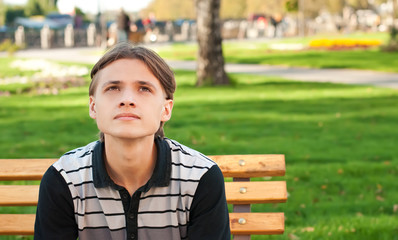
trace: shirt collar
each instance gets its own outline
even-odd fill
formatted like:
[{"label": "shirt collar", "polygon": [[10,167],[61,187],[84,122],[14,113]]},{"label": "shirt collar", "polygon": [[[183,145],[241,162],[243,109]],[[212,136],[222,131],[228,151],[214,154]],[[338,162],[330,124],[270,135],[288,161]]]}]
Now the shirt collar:
[{"label": "shirt collar", "polygon": [[[155,145],[157,149],[157,159],[155,167],[151,177],[147,183],[138,190],[146,192],[152,187],[163,187],[168,186],[170,182],[171,172],[171,153],[170,148],[167,142],[163,139],[159,138],[155,138]],[[105,167],[104,156],[104,142],[97,141],[93,151],[92,160],[93,181],[96,188],[112,187],[117,190],[121,190],[123,188],[115,184],[108,174]]]}]

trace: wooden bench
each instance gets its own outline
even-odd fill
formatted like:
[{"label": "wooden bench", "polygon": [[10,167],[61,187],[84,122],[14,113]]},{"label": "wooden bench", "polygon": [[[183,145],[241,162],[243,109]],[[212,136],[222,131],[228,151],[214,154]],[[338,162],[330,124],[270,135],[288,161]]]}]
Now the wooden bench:
[{"label": "wooden bench", "polygon": [[[261,179],[263,177],[284,176],[285,172],[285,164],[284,155],[221,155],[219,156],[209,156],[218,164],[227,180],[225,184],[227,202],[233,205],[233,212],[230,213],[230,220],[231,232],[234,236],[234,239],[250,239],[250,235],[257,235],[280,234],[284,233],[284,213],[251,212],[251,204],[280,203],[287,201],[286,181],[270,181]],[[9,206],[36,206],[37,204],[39,185],[12,185],[16,183],[7,181],[32,180],[40,180],[42,176],[49,166],[57,160],[55,159],[0,159],[0,205],[5,212]],[[35,214],[18,214],[0,213],[0,235],[33,235]],[[259,178],[262,180],[254,182],[252,178]]]}]

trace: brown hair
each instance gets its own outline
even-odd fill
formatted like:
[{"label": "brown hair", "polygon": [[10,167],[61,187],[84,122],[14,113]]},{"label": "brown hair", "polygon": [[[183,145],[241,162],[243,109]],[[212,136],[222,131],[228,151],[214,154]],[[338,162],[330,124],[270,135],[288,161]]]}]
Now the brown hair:
[{"label": "brown hair", "polygon": [[[167,64],[158,54],[151,50],[143,47],[137,46],[134,47],[131,43],[123,42],[117,44],[112,48],[108,51],[102,57],[94,66],[91,71],[91,78],[92,80],[89,87],[89,96],[94,96],[95,91],[97,87],[98,79],[98,72],[117,60],[124,59],[136,59],[142,61],[148,68],[154,76],[158,79],[166,94],[166,99],[173,99],[173,96],[176,89],[176,84],[173,72]],[[155,137],[164,137],[164,129],[163,131],[164,122],[161,122],[158,130],[155,134]],[[100,140],[104,142],[104,134],[100,131]]]}]

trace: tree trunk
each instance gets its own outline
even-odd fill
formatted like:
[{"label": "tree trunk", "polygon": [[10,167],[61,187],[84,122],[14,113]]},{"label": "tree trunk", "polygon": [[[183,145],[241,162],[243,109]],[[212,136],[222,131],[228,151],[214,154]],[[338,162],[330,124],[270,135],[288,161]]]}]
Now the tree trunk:
[{"label": "tree trunk", "polygon": [[394,47],[396,48],[398,44],[398,29],[395,23],[397,18],[398,13],[397,12],[397,0],[393,0],[392,3],[392,18],[393,20],[390,32],[390,41],[389,45]]},{"label": "tree trunk", "polygon": [[220,9],[220,0],[195,0],[197,17],[197,36],[199,48],[197,64],[197,86],[208,85],[226,85],[230,83],[229,79],[224,68],[224,59],[222,49],[221,24],[219,15]]},{"label": "tree trunk", "polygon": [[304,5],[304,0],[298,0],[298,32],[300,37],[304,37],[305,35],[305,16],[304,9],[305,3]]}]

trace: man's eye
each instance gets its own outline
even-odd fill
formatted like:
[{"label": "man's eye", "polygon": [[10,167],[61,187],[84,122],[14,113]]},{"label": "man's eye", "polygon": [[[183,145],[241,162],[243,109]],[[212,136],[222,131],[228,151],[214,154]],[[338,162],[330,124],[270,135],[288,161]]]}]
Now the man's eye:
[{"label": "man's eye", "polygon": [[113,91],[118,90],[120,89],[116,86],[111,86],[106,89],[108,91]]},{"label": "man's eye", "polygon": [[140,91],[147,92],[151,92],[150,88],[146,87],[140,87]]}]

